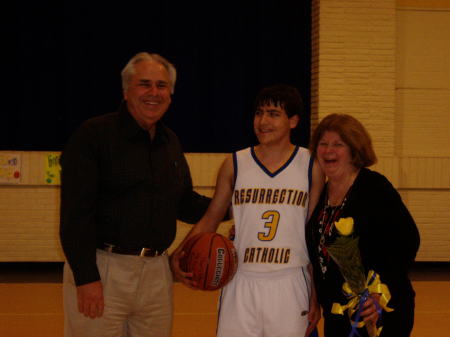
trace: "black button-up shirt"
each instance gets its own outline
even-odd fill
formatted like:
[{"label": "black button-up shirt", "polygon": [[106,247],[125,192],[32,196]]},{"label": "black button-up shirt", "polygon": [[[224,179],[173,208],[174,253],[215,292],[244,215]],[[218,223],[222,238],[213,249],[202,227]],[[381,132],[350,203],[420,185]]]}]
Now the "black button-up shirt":
[{"label": "black button-up shirt", "polygon": [[202,196],[193,191],[189,169],[176,135],[159,121],[156,127],[155,137],[151,141],[149,133],[140,127],[123,105],[117,113],[108,114],[88,120],[74,133],[62,154],[61,221],[60,233],[62,246],[68,261],[74,273],[76,285],[80,285],[99,280],[95,254],[98,245],[106,242],[129,249],[153,248],[163,250],[169,247],[176,235],[176,219],[191,223],[197,222],[205,212],[210,199]]}]

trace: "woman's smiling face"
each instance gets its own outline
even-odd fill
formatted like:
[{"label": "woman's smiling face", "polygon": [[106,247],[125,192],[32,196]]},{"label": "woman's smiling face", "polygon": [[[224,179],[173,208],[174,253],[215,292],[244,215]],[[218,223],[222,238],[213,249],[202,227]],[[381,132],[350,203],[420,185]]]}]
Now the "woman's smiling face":
[{"label": "woman's smiling face", "polygon": [[345,143],[337,132],[331,131],[325,131],[318,143],[317,150],[317,156],[319,164],[327,177],[331,178],[336,178],[352,172],[355,168],[353,164],[353,160],[350,147]]}]

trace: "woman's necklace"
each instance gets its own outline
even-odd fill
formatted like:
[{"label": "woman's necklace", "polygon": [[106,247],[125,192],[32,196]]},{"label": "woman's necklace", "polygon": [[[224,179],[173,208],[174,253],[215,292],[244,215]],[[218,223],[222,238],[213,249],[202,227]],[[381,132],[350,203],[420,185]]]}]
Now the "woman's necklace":
[{"label": "woman's necklace", "polygon": [[319,222],[319,231],[320,237],[318,249],[319,251],[319,261],[323,277],[326,272],[330,257],[326,248],[326,243],[331,237],[333,233],[335,222],[340,216],[344,208],[347,201],[348,196],[351,190],[351,186],[347,191],[340,205],[336,206],[331,206],[328,195],[328,184],[325,197],[325,203]]}]

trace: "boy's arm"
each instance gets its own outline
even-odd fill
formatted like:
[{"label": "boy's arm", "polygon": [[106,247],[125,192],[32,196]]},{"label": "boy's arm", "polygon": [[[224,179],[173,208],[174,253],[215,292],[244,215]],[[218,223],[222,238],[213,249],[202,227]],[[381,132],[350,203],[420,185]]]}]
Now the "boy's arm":
[{"label": "boy's arm", "polygon": [[310,190],[309,203],[307,219],[308,221],[312,214],[317,204],[321,194],[323,188],[325,183],[325,176],[322,171],[319,164],[318,164],[317,160],[314,160],[312,171],[312,185]]},{"label": "boy's arm", "polygon": [[[325,176],[318,163],[317,160],[314,160],[312,172],[312,185],[310,191],[309,207],[308,210],[307,221],[310,218],[318,202],[325,183]],[[321,310],[318,301],[314,283],[313,267],[311,263],[307,265],[311,280],[310,305],[308,316],[309,325],[306,331],[305,336],[309,336],[315,329],[321,317]]]},{"label": "boy's arm", "polygon": [[321,316],[321,312],[317,297],[314,283],[313,268],[311,263],[309,264],[308,265],[308,271],[310,275],[311,279],[310,299],[308,317],[309,324],[305,334],[305,337],[307,337],[315,330],[317,325],[320,320]]},{"label": "boy's arm", "polygon": [[231,155],[224,160],[218,174],[214,196],[206,212],[200,221],[193,227],[173,253],[171,257],[171,265],[175,278],[179,280],[189,287],[196,288],[196,284],[191,280],[192,274],[183,272],[180,268],[179,263],[179,259],[184,255],[183,247],[189,238],[199,233],[206,232],[215,232],[220,224],[229,208],[232,195],[234,173],[233,160]]}]

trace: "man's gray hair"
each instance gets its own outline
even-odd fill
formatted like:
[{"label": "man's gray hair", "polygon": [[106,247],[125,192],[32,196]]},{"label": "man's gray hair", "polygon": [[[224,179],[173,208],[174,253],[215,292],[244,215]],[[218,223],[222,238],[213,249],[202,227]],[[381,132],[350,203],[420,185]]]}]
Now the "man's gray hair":
[{"label": "man's gray hair", "polygon": [[140,52],[131,58],[127,65],[123,69],[121,73],[122,81],[122,87],[123,91],[127,91],[129,83],[132,76],[136,73],[135,66],[136,64],[143,61],[151,61],[156,62],[162,65],[168,71],[170,84],[169,82],[171,92],[173,95],[176,79],[176,70],[174,66],[168,60],[156,53]]}]

